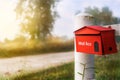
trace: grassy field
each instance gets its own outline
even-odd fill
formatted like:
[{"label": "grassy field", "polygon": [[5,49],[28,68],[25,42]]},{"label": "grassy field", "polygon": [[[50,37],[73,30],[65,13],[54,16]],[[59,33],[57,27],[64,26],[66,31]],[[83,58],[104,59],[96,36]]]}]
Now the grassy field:
[{"label": "grassy field", "polygon": [[45,53],[55,52],[72,51],[74,48],[73,40],[66,40],[56,39],[52,39],[50,40],[42,42],[44,41],[35,40],[21,41],[13,41],[4,43],[0,43],[0,58],[13,57],[18,56],[22,56],[33,55]]},{"label": "grassy field", "polygon": [[12,79],[15,80],[73,80],[74,77],[73,72],[73,67],[74,63],[73,62],[71,63],[56,67],[41,71],[33,72],[35,73],[30,73],[26,75],[22,76],[21,77],[17,76],[14,78]]},{"label": "grassy field", "polygon": [[112,55],[100,57],[97,56],[96,59],[95,63],[96,69],[96,79],[99,80],[120,80],[120,51],[119,53]]},{"label": "grassy field", "polygon": [[[41,70],[33,72],[23,72],[19,74],[15,75],[12,76],[8,78],[6,77],[1,76],[0,80],[74,80],[74,62],[70,62],[72,63],[65,64],[61,66],[50,68],[46,70],[42,70],[41,72]],[[120,80],[120,53],[116,53],[118,54],[114,54],[107,56],[96,56],[95,59],[95,70],[96,80]]]},{"label": "grassy field", "polygon": [[27,70],[25,73],[25,71],[19,74],[17,74],[7,77],[9,76],[0,76],[0,80],[75,80],[73,79],[74,77],[74,73],[73,75],[74,67],[74,63],[73,62],[71,63],[66,64],[56,67],[50,68],[46,70],[31,72],[27,72]]}]

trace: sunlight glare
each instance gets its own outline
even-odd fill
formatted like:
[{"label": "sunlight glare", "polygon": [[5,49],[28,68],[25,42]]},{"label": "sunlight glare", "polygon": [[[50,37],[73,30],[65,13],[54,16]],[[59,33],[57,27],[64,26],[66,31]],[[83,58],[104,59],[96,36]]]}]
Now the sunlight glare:
[{"label": "sunlight glare", "polygon": [[4,41],[5,37],[6,38],[11,40],[14,39],[17,34],[18,34],[20,29],[19,28],[18,24],[16,20],[16,15],[14,11],[15,4],[12,4],[14,3],[10,0],[0,0],[0,41]]}]

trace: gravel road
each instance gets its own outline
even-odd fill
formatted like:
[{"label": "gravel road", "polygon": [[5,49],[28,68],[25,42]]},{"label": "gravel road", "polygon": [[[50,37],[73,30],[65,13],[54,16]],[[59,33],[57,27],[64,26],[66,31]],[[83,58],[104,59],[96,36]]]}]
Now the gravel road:
[{"label": "gravel road", "polygon": [[54,53],[44,54],[38,55],[26,56],[16,57],[10,58],[0,59],[0,74],[5,75],[15,74],[24,70],[31,70],[31,71],[33,70],[44,69],[55,66],[70,62],[74,60],[74,52],[62,52],[58,53]]}]

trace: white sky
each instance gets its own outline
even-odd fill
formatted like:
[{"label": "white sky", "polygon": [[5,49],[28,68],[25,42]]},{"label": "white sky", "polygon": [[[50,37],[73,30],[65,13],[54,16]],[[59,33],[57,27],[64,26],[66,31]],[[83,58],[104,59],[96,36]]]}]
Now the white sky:
[{"label": "white sky", "polygon": [[101,8],[105,6],[109,7],[109,9],[113,11],[113,15],[119,17],[120,17],[120,8],[119,10],[120,4],[120,0],[61,0],[61,2],[57,5],[57,9],[60,16],[60,17],[56,22],[53,32],[55,35],[64,36],[66,36],[70,38],[73,37],[74,20],[75,13],[78,11],[84,12],[84,10],[85,8],[90,6],[92,7],[97,6],[95,7]]},{"label": "white sky", "polygon": [[[91,6],[91,7],[95,6],[99,8],[101,8],[105,6],[109,7],[111,11],[112,10],[113,11],[113,15],[116,16],[120,17],[120,8],[119,10],[120,4],[120,0],[61,0],[61,1],[57,6],[57,10],[60,16],[60,18],[58,18],[54,26],[53,33],[54,35],[61,36],[66,36],[70,38],[73,37],[74,20],[74,14],[78,11],[79,11],[83,12],[85,7]],[[6,38],[13,39],[19,31],[19,27],[16,21],[16,16],[14,11],[13,11],[16,4],[17,0],[0,0],[0,40],[4,40],[4,38]]]},{"label": "white sky", "polygon": [[14,11],[13,11],[15,6],[14,2],[15,4],[15,0],[0,0],[0,40],[2,41],[6,38],[13,39],[19,31],[19,28],[16,21],[16,16]]}]

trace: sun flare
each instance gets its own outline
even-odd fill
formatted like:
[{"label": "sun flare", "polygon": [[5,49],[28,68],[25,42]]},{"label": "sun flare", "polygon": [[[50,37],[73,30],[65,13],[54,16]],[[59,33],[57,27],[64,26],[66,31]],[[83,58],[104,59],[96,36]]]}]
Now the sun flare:
[{"label": "sun flare", "polygon": [[16,20],[16,15],[14,10],[15,4],[12,4],[14,3],[10,0],[0,0],[0,41],[4,41],[5,38],[10,39],[14,39],[17,33],[18,35],[19,31],[19,27],[18,24]]}]

